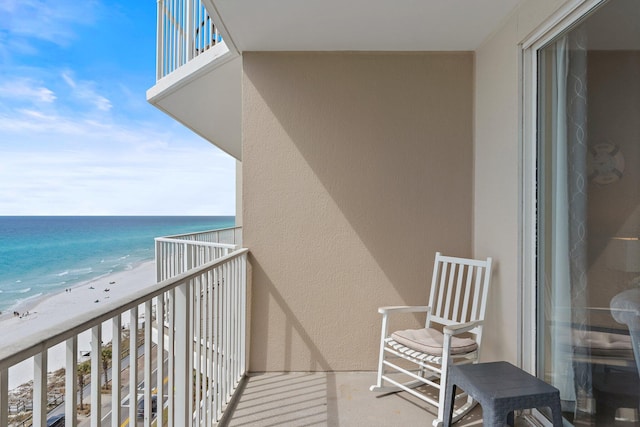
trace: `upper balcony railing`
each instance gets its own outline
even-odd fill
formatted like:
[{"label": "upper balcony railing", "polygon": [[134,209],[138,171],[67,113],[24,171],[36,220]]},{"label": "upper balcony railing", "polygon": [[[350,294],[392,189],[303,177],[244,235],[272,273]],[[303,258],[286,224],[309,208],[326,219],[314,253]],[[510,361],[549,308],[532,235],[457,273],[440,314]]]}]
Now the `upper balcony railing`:
[{"label": "upper balcony railing", "polygon": [[215,45],[222,42],[222,38],[201,0],[158,0],[157,45],[157,81]]},{"label": "upper balcony railing", "polygon": [[238,248],[242,238],[242,228],[237,226],[232,228],[222,229],[186,234],[155,238],[156,254],[157,281],[166,280],[228,254],[232,252]]},{"label": "upper balcony railing", "polygon": [[[120,301],[113,301],[65,322],[20,338],[0,349],[0,426],[18,425],[10,417],[8,369],[32,357],[34,369],[32,420],[34,426],[45,426],[51,407],[48,395],[49,350],[62,345],[66,356],[64,388],[66,426],[77,427],[76,408],[82,396],[90,396],[90,426],[136,424],[141,417],[145,426],[210,426],[220,421],[230,400],[236,391],[246,371],[247,289],[247,249],[238,249],[130,295]],[[87,361],[79,360],[78,340],[82,334],[90,334],[91,349]],[[110,353],[111,367],[105,368],[105,349]],[[78,367],[84,363],[89,366],[89,374]],[[111,390],[110,396],[104,397],[105,387]]]},{"label": "upper balcony railing", "polygon": [[229,228],[225,228],[192,233],[182,234],[178,235],[164,236],[163,239],[168,239],[189,240],[201,242],[216,243],[235,245],[242,245],[242,227],[231,227]]}]

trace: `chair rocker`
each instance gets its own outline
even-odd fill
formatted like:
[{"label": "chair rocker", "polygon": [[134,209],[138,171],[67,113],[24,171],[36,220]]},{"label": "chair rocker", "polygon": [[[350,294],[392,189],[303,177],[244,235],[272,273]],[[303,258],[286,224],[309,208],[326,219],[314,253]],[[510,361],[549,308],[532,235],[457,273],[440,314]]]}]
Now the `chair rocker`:
[{"label": "chair rocker", "polygon": [[[443,256],[438,251],[436,255],[428,306],[407,306],[381,307],[377,310],[382,316],[382,328],[376,384],[370,387],[370,391],[388,393],[405,391],[430,404],[437,407],[437,418],[433,423],[434,427],[441,427],[444,416],[444,399],[449,365],[456,364],[478,363],[484,318],[491,273],[492,259],[478,260]],[[388,323],[390,314],[426,312],[425,328],[398,331],[388,334]],[[454,411],[453,422],[458,421],[477,404],[473,399],[463,393],[456,396],[456,400],[466,397],[466,402]],[[416,389],[424,386],[436,388],[438,401]],[[406,368],[394,363],[398,359],[413,363],[414,368]],[[393,377],[388,376],[391,371],[397,372]],[[402,362],[405,366],[410,364]]]}]

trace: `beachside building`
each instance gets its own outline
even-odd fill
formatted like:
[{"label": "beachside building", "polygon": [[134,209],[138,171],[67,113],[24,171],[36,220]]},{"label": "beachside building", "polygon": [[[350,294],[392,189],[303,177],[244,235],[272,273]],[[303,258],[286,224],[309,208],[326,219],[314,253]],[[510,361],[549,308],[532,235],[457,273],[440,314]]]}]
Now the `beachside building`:
[{"label": "beachside building", "polygon": [[[626,0],[521,0],[391,2],[367,1],[259,1],[201,0],[219,38],[213,43],[197,38],[209,21],[196,17],[182,40],[187,44],[172,43],[171,26],[161,27],[157,84],[147,92],[148,101],[237,159],[238,222],[243,228],[243,246],[250,250],[251,283],[249,372],[375,370],[379,327],[378,306],[425,303],[434,252],[496,259],[481,359],[510,361],[562,388],[565,410],[576,410],[576,380],[564,361],[571,347],[557,329],[558,322],[572,322],[597,343],[595,334],[627,329],[610,314],[613,297],[627,290],[639,263],[634,251],[640,234],[639,187],[640,165],[638,72],[640,68],[640,4]],[[159,2],[159,13],[170,21],[169,2]],[[601,346],[613,345],[609,335]]]},{"label": "beachside building", "polygon": [[[640,4],[634,0],[533,0],[315,1],[159,0],[157,83],[146,93],[149,102],[237,159],[237,232],[221,254],[205,255],[206,249],[188,250],[185,236],[178,238],[181,249],[159,241],[159,273],[164,287],[84,321],[99,342],[98,322],[112,318],[118,332],[121,312],[137,316],[139,304],[168,322],[167,345],[145,324],[146,342],[158,342],[159,354],[170,353],[168,389],[183,397],[202,389],[202,406],[187,398],[169,403],[168,415],[177,425],[210,424],[223,413],[230,425],[399,425],[409,422],[430,423],[434,415],[398,396],[377,398],[367,389],[374,381],[380,335],[379,305],[426,305],[435,253],[495,260],[481,352],[482,361],[507,360],[559,388],[566,422],[604,425],[622,422],[638,425],[637,275],[640,271],[640,24]],[[23,343],[20,357],[0,348],[0,390],[6,389],[6,365],[27,355],[36,355],[36,380],[46,384],[46,356],[41,349],[65,339],[72,350],[77,326]],[[235,372],[229,377],[191,375],[193,369],[208,373],[201,361],[207,359],[216,367],[234,359]],[[223,310],[247,305],[230,320],[215,326]],[[209,346],[207,338],[219,333],[226,338]],[[548,424],[544,414],[535,411],[527,416]],[[147,385],[157,375],[148,367],[144,373]],[[238,292],[214,289],[239,283]],[[410,315],[406,328],[424,321]],[[7,406],[0,393],[0,418]],[[208,399],[224,393],[222,404]],[[35,402],[45,402],[46,393],[38,393]],[[145,402],[151,402],[151,390],[144,390]],[[91,381],[100,384],[99,371]]]}]

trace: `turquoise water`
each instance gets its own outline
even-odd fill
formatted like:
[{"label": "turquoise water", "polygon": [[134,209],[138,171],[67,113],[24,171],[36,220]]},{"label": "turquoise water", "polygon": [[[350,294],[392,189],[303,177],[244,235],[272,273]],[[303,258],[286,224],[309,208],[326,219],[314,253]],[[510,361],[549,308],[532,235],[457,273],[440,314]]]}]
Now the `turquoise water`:
[{"label": "turquoise water", "polygon": [[122,217],[65,217],[61,216],[49,217],[40,216],[32,217],[0,217],[0,311],[5,311],[25,301],[68,288],[83,282],[116,272],[131,269],[142,262],[154,260],[154,238],[163,236],[231,227],[235,226],[235,218],[231,216],[205,217],[152,217],[148,216]]}]

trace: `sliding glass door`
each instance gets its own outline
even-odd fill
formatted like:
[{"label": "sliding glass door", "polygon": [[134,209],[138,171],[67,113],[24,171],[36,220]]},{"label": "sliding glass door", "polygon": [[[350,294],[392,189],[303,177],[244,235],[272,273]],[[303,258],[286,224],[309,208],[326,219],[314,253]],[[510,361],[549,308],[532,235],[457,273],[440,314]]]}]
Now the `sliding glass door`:
[{"label": "sliding glass door", "polygon": [[536,360],[538,376],[560,389],[565,419],[574,424],[605,425],[639,425],[640,382],[638,372],[640,349],[636,341],[640,330],[640,1],[610,0],[579,23],[538,51],[537,234],[537,314]]}]

